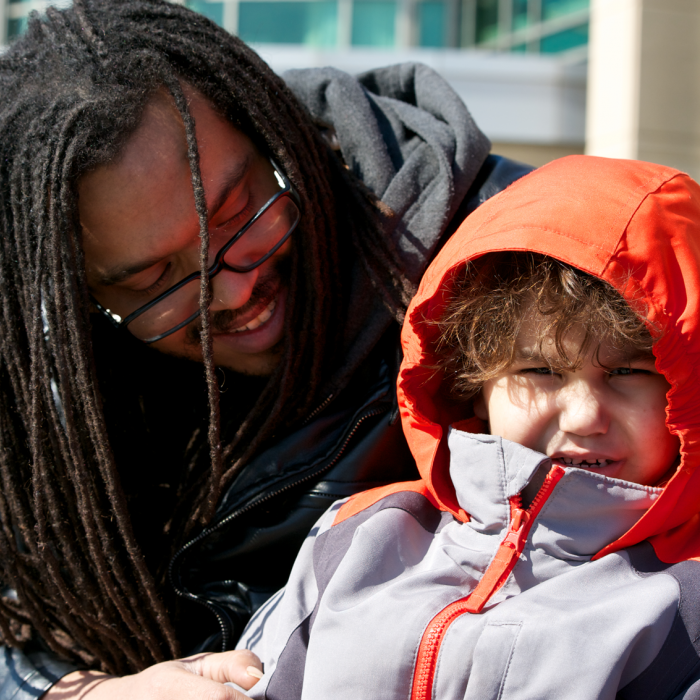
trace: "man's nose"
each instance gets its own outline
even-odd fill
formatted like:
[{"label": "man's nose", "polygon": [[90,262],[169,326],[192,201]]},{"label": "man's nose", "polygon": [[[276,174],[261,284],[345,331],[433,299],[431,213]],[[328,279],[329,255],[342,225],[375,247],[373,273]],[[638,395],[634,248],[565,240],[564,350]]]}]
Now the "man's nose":
[{"label": "man's nose", "polygon": [[588,382],[579,380],[561,389],[557,398],[557,403],[560,411],[559,418],[559,428],[563,431],[584,437],[593,435],[606,433],[609,427],[609,412],[601,395]]},{"label": "man's nose", "polygon": [[212,288],[212,299],[210,308],[212,312],[237,309],[241,307],[250,299],[259,274],[259,267],[247,273],[239,273],[224,269],[211,280]]}]

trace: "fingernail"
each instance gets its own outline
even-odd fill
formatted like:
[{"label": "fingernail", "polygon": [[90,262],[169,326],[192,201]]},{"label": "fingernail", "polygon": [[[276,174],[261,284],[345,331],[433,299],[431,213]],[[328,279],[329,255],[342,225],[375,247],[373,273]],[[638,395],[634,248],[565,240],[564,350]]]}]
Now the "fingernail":
[{"label": "fingernail", "polygon": [[262,679],[263,677],[263,672],[259,669],[256,667],[252,666],[248,666],[246,669],[247,674],[258,679]]}]

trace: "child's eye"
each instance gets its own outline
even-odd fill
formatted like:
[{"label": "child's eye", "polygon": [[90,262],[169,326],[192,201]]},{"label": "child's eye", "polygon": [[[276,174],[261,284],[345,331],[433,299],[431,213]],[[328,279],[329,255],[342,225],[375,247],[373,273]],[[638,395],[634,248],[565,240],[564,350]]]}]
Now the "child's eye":
[{"label": "child's eye", "polygon": [[543,376],[552,376],[556,374],[555,370],[550,367],[535,367],[533,368],[525,368],[521,370],[521,373],[526,374],[531,374]]},{"label": "child's eye", "polygon": [[609,373],[612,376],[620,376],[643,375],[648,375],[653,373],[648,370],[640,368],[621,367],[610,370]]}]

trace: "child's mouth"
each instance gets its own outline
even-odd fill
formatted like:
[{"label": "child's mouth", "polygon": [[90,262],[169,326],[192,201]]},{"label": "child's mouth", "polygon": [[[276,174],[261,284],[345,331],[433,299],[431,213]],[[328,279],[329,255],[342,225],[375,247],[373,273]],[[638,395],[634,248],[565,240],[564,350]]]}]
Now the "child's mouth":
[{"label": "child's mouth", "polygon": [[602,459],[588,460],[577,458],[570,458],[558,457],[557,461],[561,462],[565,465],[570,466],[577,466],[587,468],[604,468],[609,462],[609,460]]}]

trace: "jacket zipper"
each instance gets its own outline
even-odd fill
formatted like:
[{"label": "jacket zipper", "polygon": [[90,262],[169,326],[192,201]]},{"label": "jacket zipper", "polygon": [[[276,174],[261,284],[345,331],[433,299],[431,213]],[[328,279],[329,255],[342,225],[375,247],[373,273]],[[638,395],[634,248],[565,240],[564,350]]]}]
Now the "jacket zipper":
[{"label": "jacket zipper", "polygon": [[[190,592],[176,583],[174,570],[177,561],[192,547],[218,529],[263,503],[285,492],[319,476],[333,467],[339,460],[362,423],[367,419],[385,412],[385,408],[378,408],[367,411],[359,417],[332,459],[320,468],[277,490],[266,494],[257,499],[250,502],[232,513],[218,523],[206,529],[179,549],[174,555],[169,565],[168,574],[170,582],[177,595],[202,605],[211,611],[215,616],[222,632],[222,652],[228,649],[230,633],[225,614],[221,611],[219,606]],[[326,404],[332,399],[332,395],[326,399]]]},{"label": "jacket zipper", "polygon": [[522,509],[522,496],[518,494],[510,499],[511,519],[508,530],[488,568],[471,594],[449,605],[434,617],[428,625],[422,637],[417,656],[412,688],[411,700],[431,700],[434,678],[440,647],[446,633],[450,626],[457,618],[466,613],[479,614],[487,602],[504,584],[518,560],[524,548],[532,524],[559,481],[564,476],[565,470],[556,464],[551,469],[528,509]]},{"label": "jacket zipper", "polygon": [[332,392],[326,399],[311,412],[304,421],[302,425],[304,426],[311,422],[316,416],[328,406],[334,397]]}]

